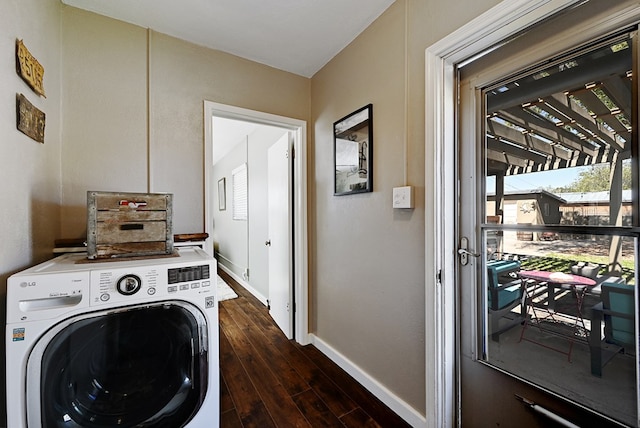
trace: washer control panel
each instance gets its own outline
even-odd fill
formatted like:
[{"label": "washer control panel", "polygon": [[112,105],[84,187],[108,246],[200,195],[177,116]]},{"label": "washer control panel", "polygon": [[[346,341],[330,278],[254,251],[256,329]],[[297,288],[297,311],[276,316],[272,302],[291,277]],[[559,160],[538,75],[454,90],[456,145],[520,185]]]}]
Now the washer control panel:
[{"label": "washer control panel", "polygon": [[206,264],[204,265],[199,265],[183,267],[168,269],[168,284],[167,291],[171,294],[192,289],[211,286],[210,275],[210,266]]},{"label": "washer control panel", "polygon": [[133,267],[118,269],[91,271],[91,306],[124,302],[132,302],[161,296],[178,295],[189,293],[196,293],[209,292],[212,286],[212,282],[210,278],[212,268],[209,263],[199,263],[194,265],[170,267],[165,266]]},{"label": "washer control panel", "polygon": [[21,322],[55,318],[74,312],[85,311],[90,307],[102,308],[159,301],[165,299],[180,299],[194,301],[206,308],[214,308],[216,295],[216,261],[200,248],[182,247],[173,257],[87,262],[85,254],[67,254],[42,263],[10,276],[7,281],[6,303],[7,309],[7,323]]}]

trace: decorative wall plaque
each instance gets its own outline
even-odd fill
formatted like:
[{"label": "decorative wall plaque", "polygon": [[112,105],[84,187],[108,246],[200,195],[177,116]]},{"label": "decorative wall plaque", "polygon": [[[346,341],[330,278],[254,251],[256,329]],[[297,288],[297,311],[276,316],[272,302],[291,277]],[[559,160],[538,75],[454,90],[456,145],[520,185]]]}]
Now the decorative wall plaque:
[{"label": "decorative wall plaque", "polygon": [[44,143],[45,114],[30,103],[23,94],[16,94],[17,120],[17,129],[37,142]]},{"label": "decorative wall plaque", "polygon": [[16,45],[16,64],[17,72],[26,83],[38,94],[45,97],[43,82],[44,68],[32,55],[25,46],[22,40],[17,40]]}]

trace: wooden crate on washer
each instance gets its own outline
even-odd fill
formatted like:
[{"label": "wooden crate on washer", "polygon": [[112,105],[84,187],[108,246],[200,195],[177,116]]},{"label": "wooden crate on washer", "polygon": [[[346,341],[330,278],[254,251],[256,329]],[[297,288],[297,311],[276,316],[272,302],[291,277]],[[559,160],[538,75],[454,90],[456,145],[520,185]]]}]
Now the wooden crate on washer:
[{"label": "wooden crate on washer", "polygon": [[87,251],[89,259],[162,255],[171,255],[174,250],[172,228],[172,194],[148,193],[123,193],[88,191],[87,196],[88,223],[87,232]]}]

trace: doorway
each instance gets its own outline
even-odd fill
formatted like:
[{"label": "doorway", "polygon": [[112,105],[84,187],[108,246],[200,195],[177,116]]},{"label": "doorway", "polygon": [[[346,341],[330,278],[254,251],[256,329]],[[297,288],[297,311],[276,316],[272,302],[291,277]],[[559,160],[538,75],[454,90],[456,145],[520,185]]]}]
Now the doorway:
[{"label": "doorway", "polygon": [[[457,302],[462,292],[462,281],[458,276],[458,236],[463,237],[451,213],[458,212],[458,201],[455,190],[459,179],[474,181],[468,174],[457,176],[458,171],[468,171],[457,164],[457,132],[473,134],[478,133],[483,119],[480,112],[465,128],[456,128],[457,68],[516,35],[522,35],[527,28],[562,12],[577,2],[531,2],[505,1],[449,37],[428,49],[426,62],[427,84],[426,126],[427,144],[435,147],[435,159],[427,158],[427,170],[432,164],[436,172],[426,185],[435,189],[436,222],[433,231],[435,241],[433,246],[427,248],[427,254],[433,254],[434,272],[427,271],[427,284],[434,283],[434,293],[427,293],[427,325],[434,325],[427,332],[427,343],[436,343],[436,352],[427,358],[427,385],[434,385],[433,389],[427,392],[428,411],[433,408],[436,418],[432,426],[454,426],[464,420],[459,410],[460,390],[457,381],[463,374],[448,363],[458,358],[455,351],[458,347],[467,351],[459,358],[474,362],[482,358],[482,353],[470,354],[478,351],[477,341],[482,335],[472,338],[458,336],[456,328],[460,321]],[[603,4],[612,9],[586,18],[577,25],[568,27],[568,31],[563,34],[560,45],[572,48],[604,35],[608,35],[637,21],[639,14],[638,5],[622,2]],[[544,426],[544,422],[534,422],[538,416],[531,415],[536,409],[544,411],[535,403],[519,402],[507,383],[508,376],[486,379],[480,373],[475,380],[485,382],[484,394],[504,398],[491,404],[490,408],[499,408],[504,414],[519,418],[523,413],[530,426]],[[567,402],[561,395],[554,395],[550,402],[561,414]],[[484,310],[480,308],[464,314],[463,324],[477,318]],[[475,241],[467,247],[470,263],[475,265]],[[476,195],[474,200],[467,200],[461,203],[483,206],[483,199]],[[521,211],[529,211],[534,205],[516,206],[516,215]],[[540,52],[523,56],[532,62]],[[479,412],[474,422],[486,421]],[[472,161],[473,170],[482,165]],[[579,403],[577,413],[586,411]],[[583,423],[588,420],[588,410],[583,416]],[[483,268],[477,268],[477,275],[483,275]],[[480,107],[477,97],[470,101]],[[546,208],[544,204],[539,206],[544,214]],[[597,24],[588,21],[593,18]],[[466,284],[473,289],[473,283]]]},{"label": "doorway", "polygon": [[[292,173],[291,201],[290,242],[291,250],[288,264],[291,275],[291,286],[289,292],[293,299],[290,303],[294,328],[289,336],[293,336],[301,344],[309,344],[308,333],[307,277],[306,164],[306,123],[299,120],[205,101],[204,106],[205,140],[205,230],[210,236],[214,236],[214,225],[215,214],[220,212],[219,188],[226,188],[225,210],[233,210],[233,177],[225,177],[221,184],[221,177],[217,177],[214,173],[213,163],[215,148],[213,125],[214,120],[228,120],[249,125],[253,127],[276,130],[281,134],[291,135],[292,152],[296,155],[291,159]],[[256,169],[264,169],[264,180],[261,181],[266,195],[266,186],[267,152],[265,147],[263,160],[261,155],[251,161]],[[253,233],[256,246],[260,246],[259,251],[268,251],[268,238],[261,237],[254,231],[249,230],[248,222],[245,222],[247,236]],[[245,279],[251,277],[252,272],[241,267],[235,277],[242,283],[249,284]],[[212,238],[207,241],[207,250],[213,255],[216,251]],[[269,297],[268,289],[258,297],[267,305]],[[266,265],[260,281],[268,283],[264,276],[269,274]],[[264,223],[262,230],[266,230],[266,207],[267,201],[265,196],[265,212],[263,217]],[[246,257],[257,257],[251,255],[247,246]],[[251,165],[245,164],[245,170],[251,171]],[[244,141],[245,148],[252,143]],[[235,221],[235,225],[242,225],[241,221]]]}]

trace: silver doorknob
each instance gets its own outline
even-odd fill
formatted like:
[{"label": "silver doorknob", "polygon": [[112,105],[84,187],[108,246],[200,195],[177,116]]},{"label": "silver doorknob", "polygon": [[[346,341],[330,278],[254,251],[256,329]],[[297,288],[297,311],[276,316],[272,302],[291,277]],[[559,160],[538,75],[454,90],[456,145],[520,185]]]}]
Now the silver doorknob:
[{"label": "silver doorknob", "polygon": [[462,248],[461,248],[459,249],[458,250],[458,254],[461,255],[467,255],[475,257],[479,257],[482,255],[478,253],[474,253]]}]

